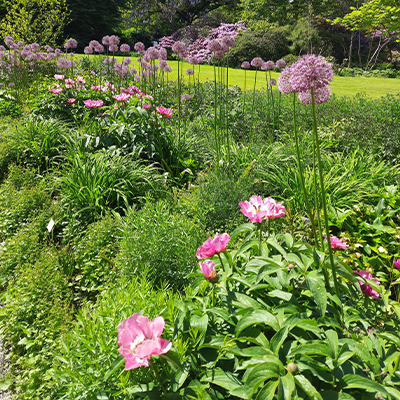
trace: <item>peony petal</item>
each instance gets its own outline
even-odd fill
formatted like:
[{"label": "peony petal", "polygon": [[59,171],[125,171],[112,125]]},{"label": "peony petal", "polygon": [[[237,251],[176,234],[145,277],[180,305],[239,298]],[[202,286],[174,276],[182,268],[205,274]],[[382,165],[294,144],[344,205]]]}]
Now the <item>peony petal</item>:
[{"label": "peony petal", "polygon": [[164,318],[160,316],[158,316],[151,321],[150,326],[151,331],[152,329],[153,335],[153,336],[160,337],[164,329],[165,323]]}]

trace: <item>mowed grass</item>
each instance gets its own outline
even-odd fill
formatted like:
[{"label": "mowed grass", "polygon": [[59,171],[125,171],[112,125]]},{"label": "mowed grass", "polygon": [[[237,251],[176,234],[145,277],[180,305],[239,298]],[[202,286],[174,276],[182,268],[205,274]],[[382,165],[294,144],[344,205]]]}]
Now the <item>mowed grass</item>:
[{"label": "mowed grass", "polygon": [[[356,77],[344,77],[334,76],[333,80],[330,86],[331,92],[338,96],[353,96],[359,93],[363,93],[373,99],[379,98],[388,94],[400,94],[400,79],[396,78],[378,78]],[[256,73],[254,70],[246,70],[229,68],[228,82],[230,86],[237,85],[242,89],[251,90],[254,88],[254,81]],[[214,81],[214,66],[205,64],[200,66],[200,74],[199,71],[199,66],[194,66],[195,76],[196,82],[198,78],[201,82],[209,81]],[[267,86],[266,71],[257,71],[256,90],[264,88]],[[173,71],[168,75],[168,79],[176,80],[178,76],[178,62],[170,60],[168,62]],[[185,79],[188,80],[190,76],[186,75],[186,70],[193,67],[186,62],[180,62],[180,68]],[[271,78],[278,79],[279,73],[271,72]],[[222,68],[223,79],[224,83],[226,79],[226,68]],[[118,61],[122,61],[122,57],[117,57]],[[217,69],[217,80],[219,79]],[[270,76],[268,71],[268,81]]]}]

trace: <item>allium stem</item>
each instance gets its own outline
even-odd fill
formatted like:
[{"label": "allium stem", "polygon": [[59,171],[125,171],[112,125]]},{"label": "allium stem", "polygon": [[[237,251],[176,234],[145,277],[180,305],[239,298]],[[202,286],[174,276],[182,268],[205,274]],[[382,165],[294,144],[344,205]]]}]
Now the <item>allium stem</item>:
[{"label": "allium stem", "polygon": [[228,55],[227,57],[226,76],[226,98],[225,102],[226,108],[225,106],[226,122],[226,136],[228,152],[228,169],[230,170],[231,165],[230,160],[230,144],[229,131],[228,112],[228,104],[229,100],[228,96],[229,82],[228,78],[229,74],[228,59]]},{"label": "allium stem", "polygon": [[218,169],[220,159],[220,155],[219,142],[217,134],[217,85],[216,74],[216,70],[215,59],[214,61],[214,132],[215,142],[217,154],[217,167]]},{"label": "allium stem", "polygon": [[316,116],[314,96],[314,90],[315,89],[311,88],[311,93],[313,121],[313,129],[315,141],[318,163],[321,192],[322,203],[324,215],[325,228],[326,232],[327,243],[332,271],[333,279],[336,294],[339,300],[340,298],[339,288],[338,284],[335,263],[334,265],[333,252],[330,243],[329,223],[326,202],[324,183],[322,169],[322,165],[320,151],[319,141],[318,137]]},{"label": "allium stem", "polygon": [[181,134],[181,92],[180,67],[179,69],[180,63],[180,58],[178,54],[178,142],[180,142]]},{"label": "allium stem", "polygon": [[252,138],[252,133],[254,118],[254,113],[255,97],[256,83],[257,73],[257,69],[256,67],[255,76],[253,92],[252,110],[251,115],[251,128],[250,135]]},{"label": "allium stem", "polygon": [[317,248],[319,248],[316,231],[314,217],[311,210],[305,185],[303,170],[301,160],[300,153],[298,136],[297,132],[296,113],[296,92],[293,92],[293,125],[294,129],[295,143],[296,153],[300,179],[304,198],[305,203],[308,215],[309,215],[312,226],[312,230],[314,239],[316,243]]}]

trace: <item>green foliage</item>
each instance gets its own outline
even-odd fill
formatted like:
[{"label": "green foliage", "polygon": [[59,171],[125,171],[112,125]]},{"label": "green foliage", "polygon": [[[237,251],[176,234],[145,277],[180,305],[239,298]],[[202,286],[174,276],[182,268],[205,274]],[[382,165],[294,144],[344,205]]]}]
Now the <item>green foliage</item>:
[{"label": "green foliage", "polygon": [[236,38],[236,45],[231,49],[229,59],[230,64],[239,67],[243,61],[250,61],[255,57],[260,57],[264,60],[271,60],[276,61],[289,53],[287,37],[287,28],[284,27],[280,28],[272,28],[265,31],[259,32],[248,29],[242,34]]},{"label": "green foliage", "polygon": [[318,31],[312,25],[310,21],[305,18],[302,18],[297,21],[290,34],[288,38],[291,43],[290,48],[290,53],[299,55],[316,53],[319,48],[319,40]]},{"label": "green foliage", "polygon": [[15,281],[10,282],[6,297],[6,306],[1,309],[4,337],[13,350],[13,359],[11,375],[17,385],[16,392],[18,398],[23,399],[39,398],[44,399],[52,399],[51,390],[53,383],[53,371],[51,367],[53,360],[52,352],[57,354],[59,350],[57,340],[61,333],[69,329],[71,321],[70,297],[68,293],[65,276],[58,269],[57,257],[53,254],[44,252],[31,264],[26,264],[19,266]]},{"label": "green foliage", "polygon": [[134,160],[128,156],[121,156],[118,151],[114,153],[105,151],[94,154],[71,153],[68,160],[69,164],[65,176],[60,178],[61,196],[61,201],[68,216],[83,226],[96,220],[105,215],[111,209],[122,212],[131,205],[141,201],[148,192],[158,195],[163,191],[162,184],[162,177],[158,175],[154,167],[145,165],[140,161]]},{"label": "green foliage", "polygon": [[197,249],[206,238],[202,229],[184,214],[175,212],[166,201],[158,201],[148,198],[144,207],[140,211],[133,208],[128,212],[122,239],[120,243],[121,249],[118,259],[117,265],[122,274],[129,277],[135,276],[145,270],[158,286],[163,282],[176,290],[181,290],[188,284],[187,276],[197,269],[198,264],[195,255]]},{"label": "green foliage", "polygon": [[4,117],[9,116],[16,118],[17,117],[21,116],[23,112],[22,108],[16,101],[15,97],[8,93],[4,91],[0,91],[0,116]]},{"label": "green foliage", "polygon": [[[135,276],[117,283],[101,296],[96,306],[85,306],[77,312],[75,322],[70,332],[63,335],[61,352],[55,354],[55,372],[54,376],[58,387],[58,398],[68,398],[94,400],[109,395],[116,399],[132,397],[132,387],[140,382],[149,383],[154,379],[150,368],[142,368],[130,371],[124,371],[123,360],[117,350],[117,344],[116,337],[118,324],[125,318],[136,312],[140,312],[152,319],[159,315],[175,314],[179,297],[170,294],[164,289],[154,290],[152,283],[139,272]],[[165,337],[172,335],[172,330]]]},{"label": "green foliage", "polygon": [[67,23],[69,13],[66,6],[66,0],[24,0],[12,1],[6,0],[7,13],[0,26],[0,31],[2,36],[12,36],[15,42],[22,40],[27,44],[36,42],[42,45],[49,45],[54,46],[62,34],[66,23]]}]

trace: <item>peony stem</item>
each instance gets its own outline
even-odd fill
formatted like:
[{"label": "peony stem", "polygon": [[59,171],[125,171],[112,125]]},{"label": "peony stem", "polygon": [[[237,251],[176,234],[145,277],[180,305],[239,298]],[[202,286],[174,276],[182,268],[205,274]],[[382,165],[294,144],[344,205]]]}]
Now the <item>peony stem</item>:
[{"label": "peony stem", "polygon": [[152,369],[154,372],[158,381],[159,381],[165,398],[167,398],[167,393],[162,381],[161,376],[157,367],[151,358],[150,360],[149,358],[149,364]]},{"label": "peony stem", "polygon": [[[328,216],[326,202],[324,183],[322,171],[322,164],[321,159],[319,142],[317,130],[317,126],[315,106],[314,95],[314,90],[315,89],[311,88],[311,99],[313,119],[313,130],[314,134],[316,151],[317,155],[318,162],[319,176],[321,191],[322,204],[323,208],[325,227],[327,240],[327,244],[332,271],[333,278],[336,295],[340,300],[339,288],[337,279],[336,268],[334,262],[330,239],[329,226]],[[325,274],[325,278],[327,277]]]}]

